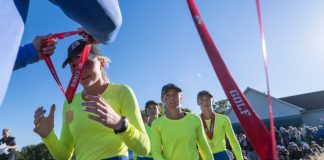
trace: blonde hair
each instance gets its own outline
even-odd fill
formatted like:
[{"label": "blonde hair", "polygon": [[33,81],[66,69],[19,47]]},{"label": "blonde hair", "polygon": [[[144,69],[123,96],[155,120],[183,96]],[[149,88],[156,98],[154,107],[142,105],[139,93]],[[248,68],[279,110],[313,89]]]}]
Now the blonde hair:
[{"label": "blonde hair", "polygon": [[[110,58],[105,56],[99,55],[96,56],[101,64],[103,61],[103,65],[107,67],[108,69],[109,67],[109,65],[111,62]],[[101,71],[102,78],[107,82],[109,82],[109,80],[107,74],[104,70],[103,68]]]}]

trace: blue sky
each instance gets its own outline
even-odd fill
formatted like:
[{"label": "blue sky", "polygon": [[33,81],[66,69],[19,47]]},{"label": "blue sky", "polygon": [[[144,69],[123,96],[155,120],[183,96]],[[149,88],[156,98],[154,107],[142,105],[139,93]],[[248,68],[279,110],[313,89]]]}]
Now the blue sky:
[{"label": "blue sky", "polygon": [[[140,107],[144,106],[146,101],[152,99],[159,101],[161,88],[165,84],[171,82],[178,84],[184,91],[183,107],[188,107],[196,113],[200,113],[195,100],[197,92],[204,89],[209,90],[213,93],[216,100],[226,98],[209,61],[192,20],[185,0],[172,0],[154,1],[138,0],[136,1],[120,1],[123,17],[123,25],[115,42],[101,47],[103,53],[111,58],[112,62],[110,67],[107,71],[109,78],[113,83],[120,83],[129,85],[135,91]],[[309,1],[295,0],[273,0],[271,1],[261,1],[264,27],[268,52],[269,70],[271,92],[274,97],[281,97],[322,90],[324,78],[322,71],[324,59],[324,21],[324,1],[318,0]],[[244,91],[246,87],[250,87],[265,92],[266,86],[262,57],[259,31],[256,12],[255,1],[234,1],[196,0],[197,5],[204,20],[227,66],[240,89]],[[11,129],[12,135],[17,137],[17,142],[20,147],[41,142],[40,138],[32,131],[34,110],[39,106],[43,106],[48,109],[53,102],[58,106],[55,115],[55,132],[59,136],[61,125],[62,106],[64,97],[51,75],[44,62],[40,62],[14,72],[3,104],[0,108],[0,128],[7,127]],[[47,1],[31,1],[26,27],[21,44],[30,43],[36,35],[74,30],[80,26],[64,15],[60,9]],[[81,37],[75,36],[58,41],[57,50],[52,57],[63,86],[67,86],[71,75],[69,69],[61,70],[61,65],[66,56],[66,49],[68,44]]]}]

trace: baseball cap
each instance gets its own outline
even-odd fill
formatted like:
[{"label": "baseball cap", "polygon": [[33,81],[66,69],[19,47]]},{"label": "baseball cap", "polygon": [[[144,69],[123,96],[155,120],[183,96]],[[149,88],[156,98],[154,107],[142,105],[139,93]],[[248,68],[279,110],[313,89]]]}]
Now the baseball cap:
[{"label": "baseball cap", "polygon": [[168,90],[173,89],[174,89],[178,92],[182,92],[182,90],[176,85],[172,83],[168,83],[170,84],[167,84],[162,87],[161,96],[162,97]]},{"label": "baseball cap", "polygon": [[197,95],[197,102],[199,106],[199,98],[204,95],[208,95],[211,99],[213,96],[210,92],[206,90],[204,90],[200,91]]},{"label": "baseball cap", "polygon": [[[146,102],[145,105],[145,112],[147,112],[148,107],[151,105],[158,105],[158,103],[157,102],[153,100],[150,100]],[[158,107],[159,109],[159,106]]]},{"label": "baseball cap", "polygon": [[154,105],[158,105],[158,103],[157,102],[153,100],[150,100],[145,103],[145,108],[149,107],[148,106],[153,104]]},{"label": "baseball cap", "polygon": [[[86,45],[90,44],[89,42],[84,39],[80,39],[75,41],[68,47],[68,53],[67,57],[63,63],[62,66],[62,68],[65,68],[68,63],[70,62],[71,58],[72,57],[77,56],[81,56],[83,50]],[[95,44],[91,44],[91,47],[90,52],[88,58],[88,59],[92,60],[94,59],[96,55],[101,55],[98,46]]]},{"label": "baseball cap", "polygon": [[203,90],[199,92],[197,96],[197,99],[204,95],[207,95],[211,97],[212,99],[213,96],[210,92],[206,90]]}]

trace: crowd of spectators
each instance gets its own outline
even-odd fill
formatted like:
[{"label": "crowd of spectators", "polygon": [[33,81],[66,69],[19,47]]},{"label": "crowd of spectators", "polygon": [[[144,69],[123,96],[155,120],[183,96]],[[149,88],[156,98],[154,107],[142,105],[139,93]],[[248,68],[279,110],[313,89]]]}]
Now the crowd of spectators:
[{"label": "crowd of spectators", "polygon": [[[286,128],[285,127],[281,127],[275,130],[275,135],[279,160],[295,160],[306,159],[315,160],[319,159],[324,158],[324,129],[322,124],[317,127],[303,125],[299,127],[290,126]],[[244,133],[237,133],[237,137],[240,143],[244,157],[245,159],[254,160],[258,160],[257,155]],[[231,151],[230,145],[227,150]]]}]

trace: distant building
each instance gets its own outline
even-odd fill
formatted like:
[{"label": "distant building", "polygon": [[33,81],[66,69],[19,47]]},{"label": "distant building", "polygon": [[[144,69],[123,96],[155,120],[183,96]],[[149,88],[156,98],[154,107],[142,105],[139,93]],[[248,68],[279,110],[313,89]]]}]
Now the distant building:
[{"label": "distant building", "polygon": [[324,124],[324,91],[317,91],[319,92],[314,92],[297,95],[287,97],[279,98],[282,100],[294,105],[299,106],[305,109],[301,114],[303,119],[304,123],[308,125],[317,126],[321,124]]},{"label": "distant building", "polygon": [[[319,125],[324,123],[324,90],[319,92],[315,92],[281,98],[272,97],[272,107],[275,125],[277,128],[283,126],[283,127],[294,126],[299,126],[303,124],[315,126]],[[269,117],[269,111],[268,107],[267,94],[248,87],[244,92],[244,94],[255,111],[262,120],[268,128],[270,126]],[[242,130],[239,124],[239,122],[232,108],[225,114],[230,118],[233,125],[234,131],[240,131]]]}]

